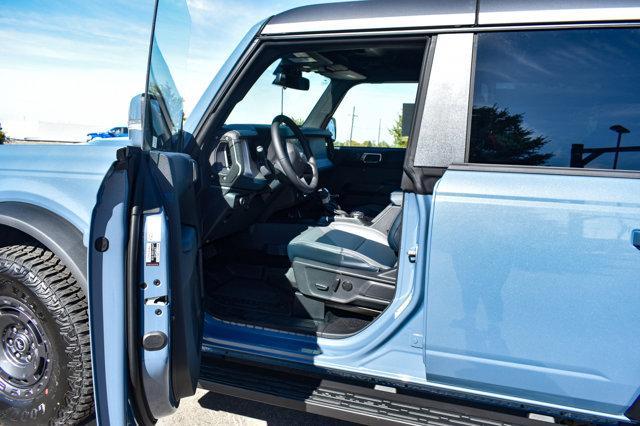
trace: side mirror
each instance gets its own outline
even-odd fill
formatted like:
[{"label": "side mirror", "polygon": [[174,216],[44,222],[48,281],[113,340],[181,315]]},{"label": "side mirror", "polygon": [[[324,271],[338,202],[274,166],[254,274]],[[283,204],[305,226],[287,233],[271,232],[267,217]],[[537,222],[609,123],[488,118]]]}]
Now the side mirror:
[{"label": "side mirror", "polygon": [[144,112],[144,94],[140,94],[133,97],[130,102],[128,120],[128,132],[129,139],[132,145],[142,147],[143,143],[143,127],[142,129]]},{"label": "side mirror", "polygon": [[331,140],[335,142],[337,138],[337,132],[336,121],[335,117],[331,117],[331,118],[327,124],[326,129],[327,130],[331,133]]}]

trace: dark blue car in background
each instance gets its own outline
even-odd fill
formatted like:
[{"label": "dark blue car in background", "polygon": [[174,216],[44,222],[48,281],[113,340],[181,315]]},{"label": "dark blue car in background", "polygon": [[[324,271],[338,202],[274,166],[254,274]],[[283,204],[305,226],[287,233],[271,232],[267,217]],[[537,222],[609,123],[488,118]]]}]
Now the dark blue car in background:
[{"label": "dark blue car in background", "polygon": [[128,127],[114,127],[109,130],[105,132],[96,132],[87,134],[87,142],[95,138],[105,138],[124,137],[128,137]]}]

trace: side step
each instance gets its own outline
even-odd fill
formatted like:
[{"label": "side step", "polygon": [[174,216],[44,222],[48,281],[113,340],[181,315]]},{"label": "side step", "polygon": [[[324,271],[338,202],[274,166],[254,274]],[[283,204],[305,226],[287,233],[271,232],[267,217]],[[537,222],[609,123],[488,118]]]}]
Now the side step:
[{"label": "side step", "polygon": [[398,425],[475,426],[549,425],[546,423],[515,415],[466,406],[454,403],[395,393],[347,383],[300,375],[293,371],[279,371],[220,359],[208,358],[203,364],[201,370],[200,387],[218,393],[306,412],[369,425],[393,424]]}]

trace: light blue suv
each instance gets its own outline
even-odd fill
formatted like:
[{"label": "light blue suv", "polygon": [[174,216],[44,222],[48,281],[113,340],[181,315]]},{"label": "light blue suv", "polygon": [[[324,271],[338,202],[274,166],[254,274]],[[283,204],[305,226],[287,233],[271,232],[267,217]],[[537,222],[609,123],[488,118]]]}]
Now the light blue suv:
[{"label": "light blue suv", "polygon": [[84,421],[93,411],[99,424],[149,424],[174,412],[182,398],[193,395],[197,386],[220,393],[367,424],[527,425],[549,422],[568,424],[611,424],[640,422],[640,272],[640,8],[637,1],[543,0],[370,1],[302,7],[271,17],[252,28],[220,70],[185,123],[176,53],[189,24],[187,7],[178,1],[157,1],[146,91],[131,102],[128,146],[8,146],[0,152],[0,422],[69,424]]}]

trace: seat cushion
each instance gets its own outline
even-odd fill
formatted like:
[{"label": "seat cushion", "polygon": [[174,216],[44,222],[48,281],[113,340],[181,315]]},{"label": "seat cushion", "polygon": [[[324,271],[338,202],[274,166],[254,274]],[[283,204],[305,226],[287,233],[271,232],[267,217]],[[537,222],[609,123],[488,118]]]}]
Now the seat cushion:
[{"label": "seat cushion", "polygon": [[394,266],[397,260],[395,252],[389,247],[386,235],[374,229],[358,224],[334,222],[327,226],[310,228],[292,240],[288,246],[288,254],[290,259],[301,258],[324,263],[336,266],[376,271],[388,269]]}]

